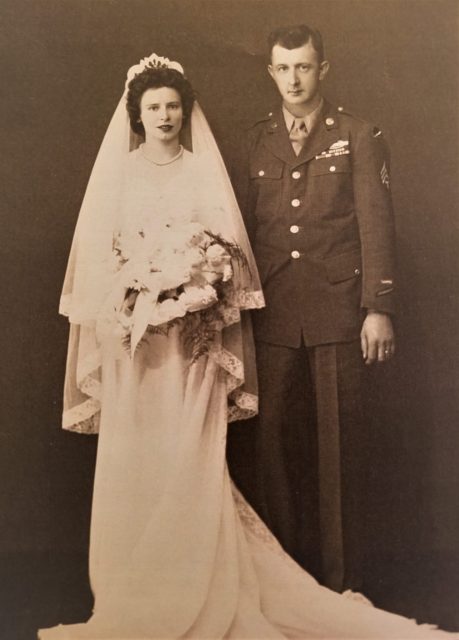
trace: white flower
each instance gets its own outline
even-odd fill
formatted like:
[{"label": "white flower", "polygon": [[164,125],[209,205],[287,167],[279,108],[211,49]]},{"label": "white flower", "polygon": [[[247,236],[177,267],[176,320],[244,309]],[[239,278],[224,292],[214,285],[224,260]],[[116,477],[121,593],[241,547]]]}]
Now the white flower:
[{"label": "white flower", "polygon": [[215,304],[218,300],[216,290],[209,284],[203,286],[185,285],[184,292],[179,296],[179,300],[183,303],[188,313],[204,309]]},{"label": "white flower", "polygon": [[214,271],[212,270],[204,269],[199,272],[199,274],[200,278],[196,278],[196,280],[202,279],[209,284],[212,285],[217,282],[222,280],[222,274]]},{"label": "white flower", "polygon": [[188,240],[187,242],[189,246],[200,246],[205,243],[205,242],[208,237],[203,226],[197,222],[189,222],[184,228],[184,232],[188,234]]},{"label": "white flower", "polygon": [[225,264],[223,270],[223,274],[222,278],[223,282],[226,282],[230,280],[233,276],[233,270],[231,264]]},{"label": "white flower", "polygon": [[185,251],[189,248],[199,247],[204,243],[206,236],[205,231],[201,224],[193,222],[186,223],[188,224],[179,223],[175,225],[170,223],[164,226],[161,236],[161,244],[177,251]]},{"label": "white flower", "polygon": [[187,311],[184,304],[181,301],[170,298],[160,303],[156,303],[153,307],[149,319],[149,324],[156,326],[166,323],[173,319],[185,316]]},{"label": "white flower", "polygon": [[[206,251],[206,260],[209,273],[219,274],[218,278],[225,282],[231,279],[233,275],[233,272],[231,264],[231,258],[225,248],[218,244],[211,244]],[[210,277],[203,274],[209,282],[216,281]]]},{"label": "white flower", "polygon": [[167,291],[176,288],[185,283],[189,282],[191,275],[191,268],[188,261],[182,256],[178,255],[172,256],[161,262],[161,291]]},{"label": "white flower", "polygon": [[212,244],[207,248],[206,253],[206,257],[208,264],[214,267],[219,267],[230,262],[231,260],[230,256],[224,247],[218,244]]},{"label": "white flower", "polygon": [[202,267],[205,263],[205,255],[203,250],[197,247],[195,248],[190,248],[186,253],[186,258],[192,268],[198,268]]},{"label": "white flower", "polygon": [[150,284],[151,274],[148,264],[139,261],[127,261],[120,269],[117,276],[117,281],[120,286],[126,289],[132,288],[139,291],[143,289],[148,289]]}]

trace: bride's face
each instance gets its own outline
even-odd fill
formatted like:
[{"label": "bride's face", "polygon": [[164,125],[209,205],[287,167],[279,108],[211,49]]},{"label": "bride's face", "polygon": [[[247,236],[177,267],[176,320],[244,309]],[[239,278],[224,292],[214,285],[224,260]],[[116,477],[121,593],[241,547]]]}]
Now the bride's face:
[{"label": "bride's face", "polygon": [[183,109],[180,95],[177,90],[169,87],[162,87],[158,88],[151,88],[145,91],[140,102],[140,118],[145,130],[146,140],[151,139],[161,140],[165,142],[169,142],[177,138],[182,127],[183,119]]}]

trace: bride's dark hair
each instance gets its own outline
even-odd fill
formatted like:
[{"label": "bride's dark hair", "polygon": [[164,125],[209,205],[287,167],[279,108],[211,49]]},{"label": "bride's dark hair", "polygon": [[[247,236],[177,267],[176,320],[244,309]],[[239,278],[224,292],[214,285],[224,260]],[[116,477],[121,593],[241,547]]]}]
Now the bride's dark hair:
[{"label": "bride's dark hair", "polygon": [[190,116],[195,98],[195,94],[191,85],[184,75],[177,70],[164,67],[147,67],[146,69],[134,77],[128,84],[127,101],[126,106],[128,113],[132,130],[137,134],[144,136],[145,134],[143,124],[139,122],[140,116],[140,104],[142,96],[148,89],[166,87],[175,89],[179,94],[181,98],[184,120],[187,121]]}]

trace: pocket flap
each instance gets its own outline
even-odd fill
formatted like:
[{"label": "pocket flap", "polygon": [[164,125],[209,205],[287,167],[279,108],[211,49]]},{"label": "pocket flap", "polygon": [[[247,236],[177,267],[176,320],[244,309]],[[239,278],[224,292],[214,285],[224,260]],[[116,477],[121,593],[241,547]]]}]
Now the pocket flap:
[{"label": "pocket flap", "polygon": [[283,169],[283,163],[278,161],[274,158],[265,159],[261,158],[251,162],[250,169],[250,178],[262,180],[271,179],[279,179],[282,177]]},{"label": "pocket flap", "polygon": [[341,254],[329,258],[324,261],[328,279],[330,283],[337,283],[352,278],[360,276],[362,267],[361,250],[354,250],[354,251]]},{"label": "pocket flap", "polygon": [[333,156],[328,158],[324,157],[315,158],[310,163],[310,175],[314,176],[321,175],[331,175],[343,173],[351,173],[351,166],[349,158],[349,155],[341,155],[339,156]]}]

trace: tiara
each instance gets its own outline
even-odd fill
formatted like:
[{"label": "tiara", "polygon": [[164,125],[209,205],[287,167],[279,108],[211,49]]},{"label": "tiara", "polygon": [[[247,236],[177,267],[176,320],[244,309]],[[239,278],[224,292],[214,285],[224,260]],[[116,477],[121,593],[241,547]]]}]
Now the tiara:
[{"label": "tiara", "polygon": [[131,67],[127,72],[126,87],[133,78],[144,71],[148,68],[164,68],[173,69],[179,72],[183,75],[184,71],[183,67],[178,62],[169,60],[168,58],[159,56],[154,53],[147,57],[142,59],[138,64]]}]

